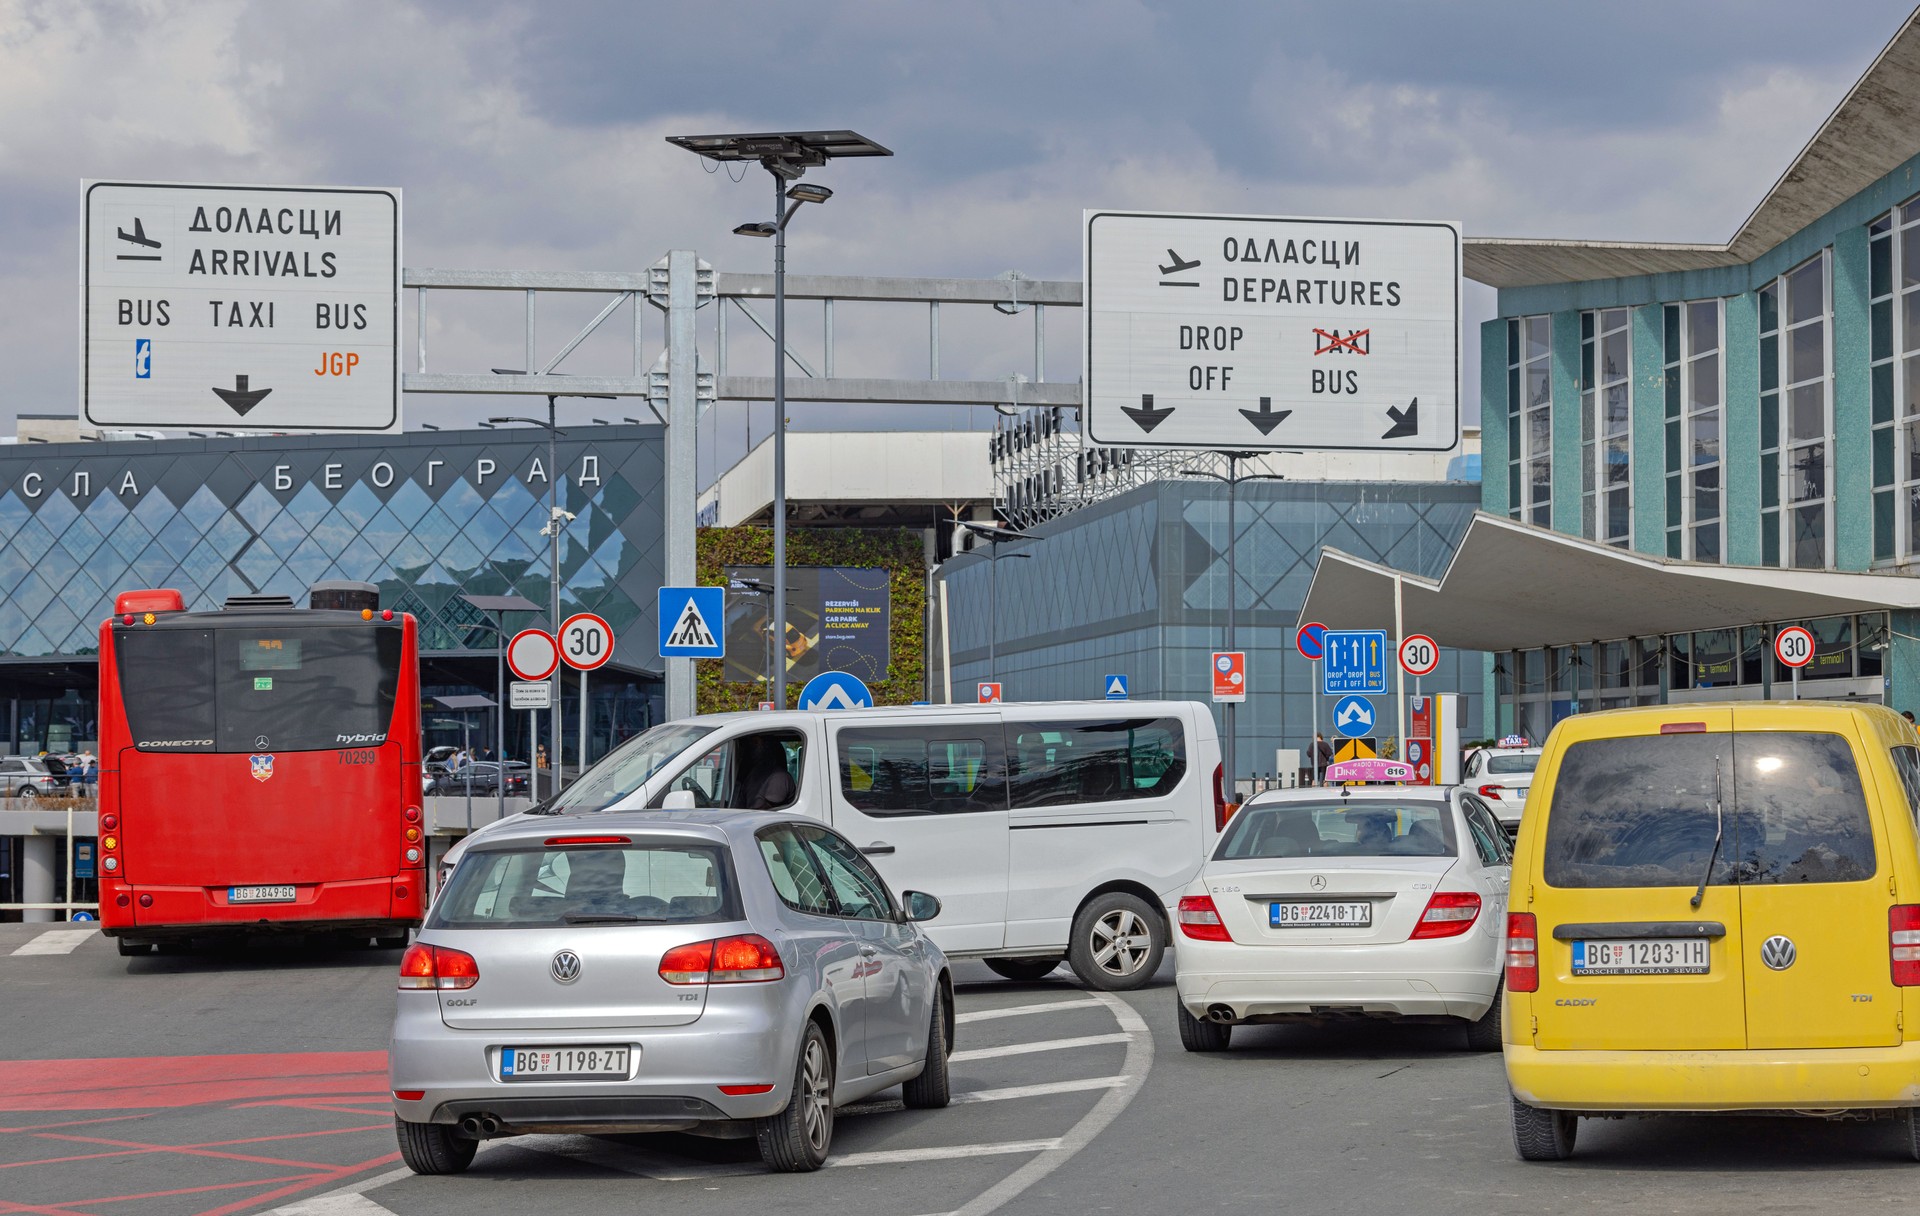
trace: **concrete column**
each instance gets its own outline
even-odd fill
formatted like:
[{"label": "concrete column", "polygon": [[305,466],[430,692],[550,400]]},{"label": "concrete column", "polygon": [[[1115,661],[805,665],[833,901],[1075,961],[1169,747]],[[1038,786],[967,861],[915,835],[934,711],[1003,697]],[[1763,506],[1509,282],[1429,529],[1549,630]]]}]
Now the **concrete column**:
[{"label": "concrete column", "polygon": [[[27,835],[22,838],[22,903],[48,903],[56,899],[56,878],[59,862],[59,852],[55,837],[46,835]],[[22,915],[25,922],[48,922],[60,919],[59,914],[51,910],[26,910]]]},{"label": "concrete column", "polygon": [[[695,524],[697,491],[696,446],[697,398],[697,356],[696,325],[698,258],[692,250],[675,250],[668,252],[668,297],[667,340],[668,402],[665,471],[665,580],[667,586],[691,586],[696,584]],[[665,709],[668,719],[685,718],[695,713],[694,659],[671,658],[663,660],[666,676]]]}]

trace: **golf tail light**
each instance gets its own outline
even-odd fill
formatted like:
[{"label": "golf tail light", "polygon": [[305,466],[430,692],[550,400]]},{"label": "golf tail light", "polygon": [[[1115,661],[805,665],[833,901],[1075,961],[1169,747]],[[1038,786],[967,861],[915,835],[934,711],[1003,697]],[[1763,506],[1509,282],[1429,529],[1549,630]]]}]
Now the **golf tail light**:
[{"label": "golf tail light", "polygon": [[1920,986],[1920,904],[1891,906],[1889,916],[1889,941],[1892,981],[1896,986],[1905,987]]},{"label": "golf tail light", "polygon": [[1228,942],[1232,940],[1220,917],[1217,909],[1210,896],[1182,896],[1177,909],[1177,919],[1183,935],[1197,940],[1223,942]]},{"label": "golf tail light", "polygon": [[714,942],[710,940],[678,946],[665,952],[658,968],[661,978],[668,983],[682,985],[707,983],[711,971]]},{"label": "golf tail light", "polygon": [[462,951],[418,943],[409,946],[402,958],[398,987],[403,990],[414,989],[463,990],[476,986],[479,978],[479,968],[473,956]]},{"label": "golf tail light", "polygon": [[1537,991],[1539,986],[1539,974],[1535,915],[1530,913],[1509,913],[1506,932],[1505,979],[1507,991],[1529,993]]},{"label": "golf tail light", "polygon": [[1411,939],[1441,938],[1462,935],[1470,930],[1481,911],[1482,899],[1476,892],[1436,892],[1430,899],[1419,921],[1410,935]]},{"label": "golf tail light", "polygon": [[777,950],[770,941],[757,934],[747,934],[720,939],[714,943],[711,983],[743,983],[776,981],[784,978],[784,967]]}]

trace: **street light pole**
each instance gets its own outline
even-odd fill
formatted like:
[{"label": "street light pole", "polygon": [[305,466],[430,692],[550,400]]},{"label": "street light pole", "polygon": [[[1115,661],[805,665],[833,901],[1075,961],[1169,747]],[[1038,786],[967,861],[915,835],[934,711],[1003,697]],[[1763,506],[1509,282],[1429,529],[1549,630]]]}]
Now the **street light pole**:
[{"label": "street light pole", "polygon": [[[549,456],[548,480],[549,484],[550,599],[550,619],[556,645],[561,624],[559,554],[560,513],[557,494],[558,477],[557,456],[557,396],[549,394],[547,398],[549,406],[547,425]],[[553,775],[553,792],[558,793],[561,788],[562,747],[562,684],[560,674],[563,665],[556,665],[552,678],[553,687],[552,710],[550,714],[550,764]]]},{"label": "street light pole", "polygon": [[775,641],[774,703],[777,710],[787,709],[787,667],[785,662],[787,569],[786,556],[787,522],[786,483],[786,406],[785,279],[786,227],[785,178],[768,166],[775,187],[774,332],[773,535],[774,588],[772,629]]}]

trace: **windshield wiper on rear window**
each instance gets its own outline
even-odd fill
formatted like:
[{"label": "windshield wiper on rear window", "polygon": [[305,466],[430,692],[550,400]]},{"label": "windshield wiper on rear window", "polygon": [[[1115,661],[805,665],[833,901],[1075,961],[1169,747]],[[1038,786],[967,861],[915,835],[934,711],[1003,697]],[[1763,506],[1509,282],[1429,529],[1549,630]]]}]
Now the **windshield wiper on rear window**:
[{"label": "windshield wiper on rear window", "polygon": [[563,919],[567,924],[574,925],[604,923],[660,923],[670,919],[665,917],[646,917],[628,914],[608,913],[577,913],[564,915]]},{"label": "windshield wiper on rear window", "polygon": [[1715,765],[1715,789],[1714,806],[1716,817],[1716,835],[1704,872],[1697,889],[1690,902],[1692,908],[1698,909],[1702,904],[1706,887],[1710,879],[1721,846],[1724,825],[1721,780],[1721,760],[1716,756]]}]

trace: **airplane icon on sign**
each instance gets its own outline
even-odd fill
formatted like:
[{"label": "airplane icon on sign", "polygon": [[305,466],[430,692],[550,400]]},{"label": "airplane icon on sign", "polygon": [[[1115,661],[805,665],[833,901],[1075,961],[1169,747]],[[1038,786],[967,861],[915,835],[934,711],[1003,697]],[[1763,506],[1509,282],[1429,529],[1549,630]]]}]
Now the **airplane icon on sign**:
[{"label": "airplane icon on sign", "polygon": [[161,247],[159,241],[148,238],[144,231],[143,221],[136,216],[134,223],[134,231],[131,235],[123,228],[117,229],[117,235],[120,240],[148,248],[157,249]]},{"label": "airplane icon on sign", "polygon": [[1157,267],[1162,275],[1171,275],[1195,268],[1202,263],[1198,260],[1188,260],[1184,259],[1170,247],[1167,251],[1172,263]]}]

